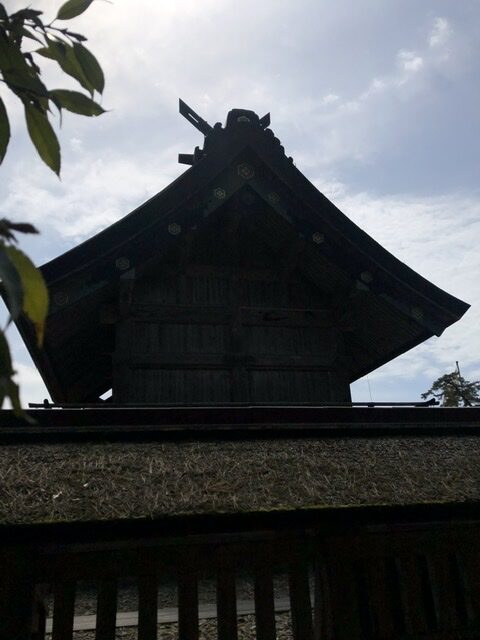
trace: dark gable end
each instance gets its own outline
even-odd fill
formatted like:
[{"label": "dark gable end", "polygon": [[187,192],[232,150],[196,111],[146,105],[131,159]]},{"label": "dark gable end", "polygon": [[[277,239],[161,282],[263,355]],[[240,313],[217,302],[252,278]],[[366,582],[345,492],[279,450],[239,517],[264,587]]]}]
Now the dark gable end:
[{"label": "dark gable end", "polygon": [[[448,327],[465,313],[469,306],[432,284],[403,264],[354,224],[301,174],[267,126],[268,120],[249,111],[232,110],[225,125],[207,128],[204,146],[182,160],[194,164],[168,187],[113,225],[42,267],[52,297],[43,352],[38,351],[26,319],[17,324],[55,402],[93,402],[119,381],[117,386],[156,385],[173,389],[157,400],[161,402],[216,401],[276,401],[278,393],[290,401],[348,401],[348,384]],[[199,387],[191,398],[173,390],[181,384],[193,390],[200,375],[213,388],[226,388],[207,395]],[[119,400],[129,402],[152,401],[153,395],[118,392]],[[140,352],[128,347],[137,341]],[[237,397],[232,390],[243,389]]]}]

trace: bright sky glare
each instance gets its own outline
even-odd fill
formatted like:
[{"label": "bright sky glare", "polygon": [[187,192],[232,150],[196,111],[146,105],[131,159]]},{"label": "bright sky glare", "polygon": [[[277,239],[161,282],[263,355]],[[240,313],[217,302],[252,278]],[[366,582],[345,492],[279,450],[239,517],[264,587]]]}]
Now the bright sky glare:
[{"label": "bright sky glare", "polygon": [[[94,120],[66,114],[60,132],[63,156],[61,182],[41,163],[27,137],[21,107],[0,87],[10,112],[13,138],[0,172],[0,215],[16,221],[31,221],[41,229],[41,236],[21,243],[40,265],[114,222],[166,186],[186,168],[176,162],[178,152],[190,153],[202,138],[177,112],[179,96],[210,122],[224,121],[229,108],[251,108],[261,115],[271,111],[272,128],[299,169],[349,217],[396,256],[432,282],[472,305],[464,318],[438,338],[434,338],[352,385],[354,400],[417,400],[437,376],[454,369],[457,359],[466,378],[480,379],[480,254],[478,247],[480,236],[480,6],[477,0],[363,0],[359,1],[279,0],[177,0],[122,2],[95,2],[84,15],[71,22],[71,28],[89,37],[89,45],[105,71],[107,85],[102,105],[111,111]],[[23,402],[43,400],[48,395],[17,334],[10,329]],[[52,67],[46,71],[47,86],[77,88]],[[37,0],[30,4],[51,20],[61,2]],[[27,2],[6,1],[7,11],[22,8]]]}]

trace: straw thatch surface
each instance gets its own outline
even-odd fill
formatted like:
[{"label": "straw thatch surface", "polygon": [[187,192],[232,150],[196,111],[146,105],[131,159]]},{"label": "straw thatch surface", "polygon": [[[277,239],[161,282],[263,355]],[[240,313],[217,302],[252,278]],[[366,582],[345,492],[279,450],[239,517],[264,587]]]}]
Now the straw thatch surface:
[{"label": "straw thatch surface", "polygon": [[8,446],[0,448],[0,523],[23,523],[144,517],[175,514],[309,507],[324,505],[395,504],[431,501],[460,501],[480,499],[480,439],[474,437],[341,439],[187,443],[91,444]]}]

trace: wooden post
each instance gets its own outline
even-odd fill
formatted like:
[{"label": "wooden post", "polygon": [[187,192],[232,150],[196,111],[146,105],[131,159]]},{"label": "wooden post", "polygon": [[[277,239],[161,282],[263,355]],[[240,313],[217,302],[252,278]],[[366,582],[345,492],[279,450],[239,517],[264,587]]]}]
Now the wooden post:
[{"label": "wooden post", "polygon": [[314,623],[314,640],[326,640],[332,637],[332,629],[331,612],[329,604],[328,582],[325,565],[322,557],[318,554],[315,559],[314,570],[314,605],[313,609]]},{"label": "wooden post", "polygon": [[95,640],[114,640],[116,631],[117,597],[117,582],[114,578],[100,581],[98,586],[97,601],[96,633]]},{"label": "wooden post", "polygon": [[73,633],[75,596],[75,589],[76,585],[74,580],[69,579],[56,582],[54,588],[54,606],[52,632],[52,640],[71,640]]},{"label": "wooden post", "polygon": [[289,585],[291,609],[291,614],[294,640],[313,640],[312,608],[310,598],[309,580],[308,563],[299,541],[292,558],[289,569]]},{"label": "wooden post", "polygon": [[256,630],[258,640],[275,640],[276,636],[275,613],[274,594],[272,570],[272,566],[264,563],[263,567],[260,563],[255,569],[254,595],[255,601],[255,608]]},{"label": "wooden post", "polygon": [[217,579],[217,613],[218,635],[218,640],[237,640],[238,635],[237,628],[236,588],[235,581],[235,574],[233,568],[226,566],[220,566],[218,570]]},{"label": "wooden post", "polygon": [[158,607],[157,600],[158,596],[157,575],[141,575],[139,581],[139,597],[138,640],[156,640],[157,636],[157,613]]},{"label": "wooden post", "polygon": [[179,629],[178,634],[179,640],[198,640],[199,636],[198,588],[198,579],[196,562],[194,553],[187,553],[183,562],[179,565],[178,572],[178,619]]}]

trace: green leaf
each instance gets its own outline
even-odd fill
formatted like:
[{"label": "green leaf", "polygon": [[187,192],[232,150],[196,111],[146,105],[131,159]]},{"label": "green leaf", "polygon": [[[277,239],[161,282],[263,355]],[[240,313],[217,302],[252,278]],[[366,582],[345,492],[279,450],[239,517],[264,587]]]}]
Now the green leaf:
[{"label": "green leaf", "polygon": [[95,57],[85,46],[77,42],[73,44],[73,47],[75,55],[85,76],[95,90],[101,94],[104,89],[105,81],[103,71],[100,65]]},{"label": "green leaf", "polygon": [[0,32],[0,68],[3,71],[8,71],[16,67],[22,68],[27,65],[19,46],[12,41],[7,37],[6,32],[2,29]]},{"label": "green leaf", "polygon": [[16,319],[22,310],[23,306],[23,290],[21,280],[16,268],[10,259],[6,250],[6,246],[2,243],[0,246],[0,277],[7,296],[9,310],[12,318]]},{"label": "green leaf", "polygon": [[6,109],[3,101],[0,96],[0,165],[3,160],[7,149],[10,137],[10,129],[8,117]]},{"label": "green leaf", "polygon": [[27,54],[23,55],[19,46],[7,38],[4,33],[0,29],[0,66],[5,82],[18,94],[26,91],[41,96],[48,96],[47,89],[40,80],[35,69],[28,65],[26,58]]},{"label": "green leaf", "polygon": [[87,116],[98,116],[106,111],[101,106],[84,94],[74,91],[58,89],[50,91],[50,97],[57,107],[60,106],[74,113]]},{"label": "green leaf", "polygon": [[9,345],[7,340],[3,331],[0,331],[0,408],[2,407],[6,397],[9,398],[14,412],[16,416],[24,418],[28,423],[34,423],[30,417],[22,410],[19,395],[19,386],[13,381],[12,376],[16,373],[13,369]]},{"label": "green leaf", "polygon": [[56,60],[59,65],[64,72],[72,77],[93,96],[94,91],[94,87],[86,76],[75,54],[73,46],[52,39],[48,39],[48,47],[46,47],[36,50],[38,54],[51,59]]},{"label": "green leaf", "polygon": [[14,414],[17,416],[25,418],[28,422],[32,422],[32,419],[28,415],[23,412],[21,405],[19,394],[19,386],[11,379],[7,382],[7,387],[6,391],[11,403]]},{"label": "green leaf", "polygon": [[60,151],[60,147],[55,133],[49,122],[47,117],[44,112],[29,103],[25,103],[25,113],[27,126],[30,137],[40,156],[45,163],[59,176],[61,162]]},{"label": "green leaf", "polygon": [[2,222],[10,229],[19,232],[27,234],[38,234],[39,232],[37,228],[30,223],[13,223],[8,220],[4,219],[0,222]]},{"label": "green leaf", "polygon": [[8,377],[8,378],[14,374],[9,346],[3,331],[0,331],[0,378]]},{"label": "green leaf", "polygon": [[67,0],[60,8],[57,14],[57,19],[64,20],[68,20],[73,18],[79,15],[85,11],[89,7],[93,0]]},{"label": "green leaf", "polygon": [[2,407],[6,396],[9,396],[10,386],[13,382],[11,378],[14,374],[9,346],[3,331],[0,331],[0,408]]},{"label": "green leaf", "polygon": [[17,11],[10,16],[11,19],[28,20],[32,20],[39,17],[44,12],[37,10],[35,10],[28,8]]},{"label": "green leaf", "polygon": [[[60,54],[55,50],[53,46],[48,46],[50,47],[43,47],[39,49],[35,50],[35,53],[47,58],[58,61],[59,56]],[[65,53],[61,54],[64,58]]]},{"label": "green leaf", "polygon": [[69,38],[75,39],[79,41],[86,41],[87,39],[86,37],[81,34],[74,32],[70,31],[66,31],[65,34],[65,35],[71,37]]},{"label": "green leaf", "polygon": [[36,97],[44,97],[48,96],[48,92],[46,88],[36,75],[33,75],[22,73],[17,70],[12,70],[4,73],[4,78],[7,85],[20,97],[28,97],[33,94]]},{"label": "green leaf", "polygon": [[22,35],[25,37],[29,38],[38,42],[42,45],[42,41],[33,33],[26,28],[24,28],[26,27],[22,28]]},{"label": "green leaf", "polygon": [[34,265],[28,256],[14,246],[7,246],[5,250],[10,260],[15,267],[20,278],[23,290],[23,302],[22,309],[25,314],[32,322],[35,328],[39,347],[43,341],[45,321],[48,311],[48,291],[45,282],[41,273]]},{"label": "green leaf", "polygon": [[85,74],[75,54],[74,46],[67,46],[65,61],[63,67],[61,64],[63,70],[68,74],[75,78],[83,88],[85,88],[93,97],[94,91],[94,87]]}]

